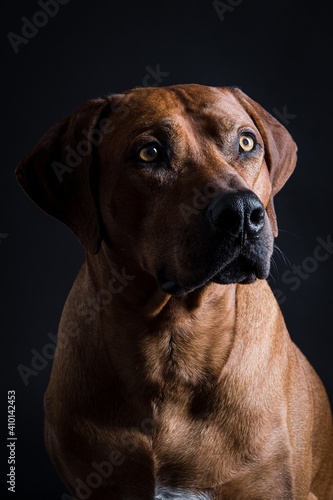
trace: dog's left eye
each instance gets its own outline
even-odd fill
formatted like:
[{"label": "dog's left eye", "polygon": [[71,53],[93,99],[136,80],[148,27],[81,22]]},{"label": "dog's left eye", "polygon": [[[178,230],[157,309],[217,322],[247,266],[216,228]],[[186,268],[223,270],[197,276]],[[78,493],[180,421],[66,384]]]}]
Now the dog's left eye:
[{"label": "dog's left eye", "polygon": [[150,144],[141,148],[138,152],[138,159],[141,161],[149,163],[154,162],[155,162],[159,159],[161,151],[160,150],[159,146],[154,144]]},{"label": "dog's left eye", "polygon": [[252,136],[247,134],[243,134],[239,139],[239,145],[242,151],[249,152],[253,150],[255,146],[255,142]]}]

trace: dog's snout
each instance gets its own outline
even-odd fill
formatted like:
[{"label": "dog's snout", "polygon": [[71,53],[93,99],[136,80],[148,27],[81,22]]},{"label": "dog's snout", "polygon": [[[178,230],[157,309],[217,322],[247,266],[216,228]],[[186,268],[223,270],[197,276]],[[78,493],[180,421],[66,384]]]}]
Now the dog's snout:
[{"label": "dog's snout", "polygon": [[229,233],[236,236],[242,233],[252,237],[258,235],[264,227],[265,208],[257,196],[253,193],[249,191],[244,192],[230,193],[221,195],[215,198],[208,207],[208,215],[213,227],[217,230]]}]

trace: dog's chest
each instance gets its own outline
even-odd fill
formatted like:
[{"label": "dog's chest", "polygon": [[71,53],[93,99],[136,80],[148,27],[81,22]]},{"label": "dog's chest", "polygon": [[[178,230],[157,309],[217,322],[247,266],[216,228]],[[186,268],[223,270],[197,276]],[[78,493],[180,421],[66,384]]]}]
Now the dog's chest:
[{"label": "dog's chest", "polygon": [[[157,476],[160,487],[160,492],[156,499],[161,500],[181,498],[192,500],[209,500],[206,491],[227,478],[231,467],[237,465],[231,460],[225,460],[221,464],[221,453],[227,458],[230,445],[226,436],[220,426],[212,419],[195,419],[178,410],[178,414],[171,406],[162,416],[155,438],[154,448],[157,470]],[[192,484],[199,487],[198,493],[186,496],[184,492],[191,491]],[[169,486],[174,485],[174,489]]]}]

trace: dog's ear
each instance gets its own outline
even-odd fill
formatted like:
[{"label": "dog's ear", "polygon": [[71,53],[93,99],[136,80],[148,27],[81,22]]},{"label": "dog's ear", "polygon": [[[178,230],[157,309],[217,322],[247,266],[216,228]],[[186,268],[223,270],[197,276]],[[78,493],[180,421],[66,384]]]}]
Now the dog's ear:
[{"label": "dog's ear", "polygon": [[80,106],[72,115],[56,124],[47,131],[32,151],[25,156],[18,165],[15,172],[20,186],[35,203],[47,213],[65,223],[74,233],[88,252],[94,254],[98,252],[101,241],[99,219],[91,184],[91,166],[94,148],[100,143],[106,130],[108,121],[105,117],[110,107],[108,100],[104,99],[93,99]]},{"label": "dog's ear", "polygon": [[272,190],[269,202],[266,209],[273,228],[274,236],[278,236],[278,230],[273,198],[277,192],[281,189],[292,173],[296,165],[297,157],[297,146],[286,128],[261,106],[237,88],[230,88],[233,94],[248,113],[259,131],[263,139],[265,148],[265,159],[270,175]]}]

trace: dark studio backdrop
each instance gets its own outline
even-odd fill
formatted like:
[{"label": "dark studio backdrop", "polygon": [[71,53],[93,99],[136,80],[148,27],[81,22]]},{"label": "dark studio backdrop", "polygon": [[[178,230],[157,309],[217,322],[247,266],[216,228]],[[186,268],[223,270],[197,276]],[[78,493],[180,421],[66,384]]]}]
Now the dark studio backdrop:
[{"label": "dark studio backdrop", "polygon": [[[64,302],[84,257],[83,251],[76,239],[64,225],[46,215],[27,198],[16,183],[14,170],[17,163],[51,125],[68,115],[85,100],[137,86],[168,85],[178,83],[198,83],[215,86],[236,85],[263,106],[285,125],[298,144],[299,156],[296,171],[275,200],[280,232],[277,243],[285,255],[285,260],[277,253],[269,282],[276,293],[292,338],[306,355],[322,379],[333,403],[332,332],[332,290],[331,279],[333,267],[332,220],[333,167],[332,162],[333,135],[332,122],[332,7],[329,3],[286,1],[227,0],[219,3],[208,0],[116,2],[64,0],[46,14],[40,16],[42,2],[13,0],[2,5],[1,30],[3,54],[1,106],[3,110],[0,223],[2,366],[5,370],[1,380],[1,443],[3,456],[1,497],[41,500],[60,500],[66,489],[58,478],[45,452],[43,440],[43,395],[47,385],[52,364],[52,344]],[[5,482],[8,471],[7,424],[7,393],[10,389],[16,391],[16,494],[9,493]],[[21,364],[35,371],[24,381],[17,369]]]}]

